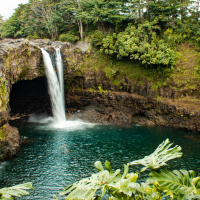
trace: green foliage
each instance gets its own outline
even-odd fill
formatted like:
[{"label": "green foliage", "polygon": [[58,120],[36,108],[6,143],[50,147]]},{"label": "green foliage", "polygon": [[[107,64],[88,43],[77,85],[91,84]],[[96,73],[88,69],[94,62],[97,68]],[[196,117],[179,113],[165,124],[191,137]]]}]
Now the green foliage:
[{"label": "green foliage", "polygon": [[150,155],[145,157],[145,158],[131,162],[129,165],[136,165],[140,164],[144,166],[146,166],[145,167],[141,169],[141,173],[142,172],[149,168],[152,169],[157,169],[165,165],[167,165],[166,162],[173,159],[182,157],[181,148],[180,146],[176,146],[172,148],[169,148],[173,145],[171,144],[170,143],[168,138],[167,140],[166,140],[158,146],[158,148]]},{"label": "green foliage", "polygon": [[[2,24],[1,31],[3,39],[5,37],[14,37],[16,33],[20,30],[20,28],[22,25],[22,21],[21,21],[23,13],[24,5],[20,4],[18,8],[16,10],[14,14],[7,20]],[[23,35],[24,34],[20,35],[23,36]],[[17,35],[18,37],[18,34]]]},{"label": "green foliage", "polygon": [[1,128],[0,126],[0,141],[1,141],[6,137],[5,132],[5,128],[4,124]]},{"label": "green foliage", "polygon": [[30,35],[27,37],[29,40],[34,39],[39,39],[40,38],[35,32],[34,35]]},{"label": "green foliage", "polygon": [[104,36],[102,31],[100,31],[96,30],[91,36],[92,42],[95,46],[100,46],[104,43],[102,41],[105,36]]},{"label": "green foliage", "polygon": [[60,195],[64,195],[69,193],[70,192],[71,192],[66,199],[74,198],[81,199],[92,199],[98,189],[101,189],[101,197],[102,199],[105,194],[107,189],[108,190],[112,193],[112,195],[117,197],[119,195],[118,192],[123,191],[126,195],[127,185],[133,182],[135,183],[138,177],[137,173],[130,173],[127,177],[128,170],[128,166],[124,164],[124,172],[125,173],[121,174],[119,169],[114,172],[113,171],[109,162],[107,161],[106,160],[105,165],[106,171],[103,167],[100,161],[96,161],[94,165],[99,172],[96,174],[92,174],[92,176],[88,178],[82,180],[64,189],[60,194]]},{"label": "green foliage", "polygon": [[103,91],[103,89],[101,83],[98,87],[100,93],[104,92]]},{"label": "green foliage", "polygon": [[[168,161],[172,159],[180,157],[183,153],[180,153],[181,147],[177,146],[173,148],[168,148],[173,144],[169,144],[169,140],[168,139],[161,144],[160,144],[153,154],[137,161],[134,161],[127,165],[124,165],[124,171],[122,175],[119,169],[114,172],[109,162],[107,160],[105,163],[105,170],[100,161],[95,162],[95,166],[98,171],[96,174],[92,174],[90,178],[85,178],[65,188],[59,195],[67,195],[66,199],[70,200],[77,199],[83,199],[87,200],[94,199],[102,199],[106,193],[110,195],[109,200],[161,200],[162,198],[173,199],[191,199],[196,200],[200,198],[200,176],[196,176],[194,171],[189,172],[185,170],[175,170],[171,172],[165,169],[160,168]],[[142,172],[148,168],[151,169],[150,177],[144,182],[137,183],[138,179],[138,173],[128,173],[130,164],[134,165],[141,164],[145,166],[141,171]],[[95,195],[100,190],[102,195]]]},{"label": "green foliage", "polygon": [[3,21],[3,16],[0,15],[0,40],[2,37],[1,31],[4,20]]},{"label": "green foliage", "polygon": [[[88,35],[88,32],[94,32],[95,30],[93,41],[95,45],[101,45],[102,34],[100,32],[107,34],[113,32],[119,33],[119,31],[124,31],[128,23],[133,23],[137,30],[141,26],[148,28],[149,32],[151,38],[148,38],[148,42],[151,46],[150,42],[154,36],[151,37],[151,31],[147,22],[157,22],[157,28],[159,27],[161,31],[156,31],[158,41],[160,36],[163,37],[163,33],[168,29],[173,30],[173,34],[167,35],[168,33],[164,34],[168,41],[174,41],[168,44],[170,47],[174,42],[191,41],[198,45],[200,41],[199,22],[199,15],[198,2],[194,2],[190,0],[186,1],[175,0],[161,1],[154,1],[150,0],[146,1],[131,0],[133,1],[123,0],[66,0],[61,1],[59,0],[43,0],[37,1],[30,1],[26,4],[19,4],[14,14],[1,26],[1,17],[0,20],[0,31],[3,37],[31,37],[36,34],[41,38],[50,38],[55,40],[62,34],[72,31],[79,33],[82,40],[84,35]],[[65,40],[64,35],[60,39]]]},{"label": "green foliage", "polygon": [[19,32],[20,24],[19,20],[14,17],[12,17],[10,18],[3,24],[1,29],[2,33],[2,34],[3,39],[5,37],[14,37],[14,35],[15,35],[18,30]]},{"label": "green foliage", "polygon": [[166,42],[167,42],[169,46],[174,47],[178,45],[176,44],[180,44],[186,42],[190,42],[196,45],[196,46],[200,46],[200,30],[199,32],[200,24],[196,21],[192,21],[188,19],[186,21],[186,19],[184,20],[177,20],[177,21],[176,25],[172,26],[172,27],[167,29],[164,33],[164,38]]},{"label": "green foliage", "polygon": [[109,23],[109,24],[114,26],[115,29],[117,29],[118,24],[127,19],[127,17],[128,19],[126,2],[129,2],[126,0],[122,0],[124,1],[118,0],[105,0],[107,1],[101,0],[81,0],[81,5],[77,11],[77,18],[82,20],[86,22],[92,22],[92,23],[97,25],[97,26],[101,27],[102,23]]},{"label": "green foliage", "polygon": [[138,60],[143,64],[148,65],[157,65],[157,66],[161,65],[166,66],[170,65],[175,65],[176,56],[175,55],[175,51],[169,47],[167,43],[163,39],[159,39],[159,38],[156,32],[160,30],[158,26],[156,26],[157,22],[150,22],[146,21],[145,23],[139,25],[138,27],[134,26],[128,26],[125,31],[118,34],[114,34],[106,37],[103,41],[102,51],[106,53],[111,55],[116,54],[118,58],[127,57],[131,59]]},{"label": "green foliage", "polygon": [[197,66],[195,69],[197,74],[200,74],[200,66]]},{"label": "green foliage", "polygon": [[1,76],[0,79],[0,107],[1,109],[5,107],[7,104],[8,99],[7,97],[8,93],[7,95],[6,82],[6,80],[5,82]]},{"label": "green foliage", "polygon": [[24,37],[29,39],[48,38],[54,40],[58,39],[63,42],[69,41],[73,43],[79,40],[78,33],[83,41],[85,37],[91,37],[92,43],[96,46],[100,47],[102,52],[111,56],[115,56],[119,58],[131,59],[141,63],[146,67],[156,69],[160,68],[162,73],[164,68],[172,68],[176,63],[177,54],[176,49],[181,43],[191,43],[200,48],[200,42],[199,3],[191,0],[185,1],[176,0],[159,1],[117,0],[56,0],[35,0],[25,4],[20,4],[13,15],[3,23],[0,16],[0,33],[2,38],[7,37],[15,38]]},{"label": "green foliage", "polygon": [[196,178],[196,175],[194,171],[189,171],[183,170],[177,171],[179,170],[174,170],[171,172],[167,170],[161,170],[163,171],[155,172],[157,171],[152,171],[149,176],[151,177],[147,179],[147,184],[153,184],[156,180],[158,183],[158,187],[161,191],[165,191],[166,194],[170,195],[170,197],[180,199],[199,199],[200,197],[200,176]]},{"label": "green foliage", "polygon": [[16,197],[21,197],[25,195],[27,195],[30,193],[27,190],[33,189],[32,184],[33,183],[28,182],[30,183],[26,183],[14,186],[13,187],[3,188],[0,189],[0,200],[10,200],[15,198]]},{"label": "green foliage", "polygon": [[66,34],[61,34],[59,37],[59,41],[65,42],[67,42],[65,41],[74,43],[77,42],[79,39],[79,37],[74,35],[72,32],[70,32]]}]

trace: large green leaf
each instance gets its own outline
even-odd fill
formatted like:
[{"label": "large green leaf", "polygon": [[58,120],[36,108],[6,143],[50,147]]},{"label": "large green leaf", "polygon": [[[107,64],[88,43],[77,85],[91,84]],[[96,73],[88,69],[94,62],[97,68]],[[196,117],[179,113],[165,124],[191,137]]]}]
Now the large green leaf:
[{"label": "large green leaf", "polygon": [[169,139],[166,139],[166,140],[162,142],[154,152],[148,156],[146,156],[142,159],[134,161],[128,164],[131,165],[136,165],[140,164],[144,166],[146,166],[141,169],[141,172],[145,171],[147,168],[154,169],[160,168],[162,166],[167,165],[166,162],[173,159],[178,158],[182,156],[181,149],[181,147],[176,145],[175,147],[171,148],[172,142],[171,145]]},{"label": "large green leaf", "polygon": [[144,200],[161,200],[162,194],[158,189],[157,184],[158,186],[158,182],[156,180],[152,187],[146,183],[140,183],[142,184],[136,183],[130,183],[129,186],[130,188],[134,189],[134,193],[135,197],[140,197],[137,199]]},{"label": "large green leaf", "polygon": [[116,180],[111,183],[106,185],[109,193],[110,194],[114,197],[118,199],[122,199],[127,200],[134,195],[133,192],[134,191],[130,186],[129,188],[129,184],[134,183],[135,183],[138,177],[138,175],[137,173],[133,173],[127,174],[128,172],[128,166],[126,165],[124,165],[124,172],[120,179]]},{"label": "large green leaf", "polygon": [[148,178],[146,182],[149,184],[153,184],[156,180],[158,182],[160,190],[164,191],[166,194],[170,194],[174,197],[180,199],[200,199],[200,176],[196,177],[195,178],[196,175],[194,171],[189,171],[183,170],[177,171],[179,170],[175,170],[171,172],[167,170],[161,170],[157,172],[153,170],[150,174],[150,178]]},{"label": "large green leaf", "polygon": [[101,194],[100,198],[101,198],[105,195],[106,191],[110,191],[108,192],[115,197],[119,196],[124,198],[124,199],[128,198],[127,200],[132,196],[132,188],[128,189],[128,184],[132,182],[136,182],[138,175],[133,173],[128,174],[128,166],[124,164],[124,171],[123,175],[120,174],[120,170],[119,169],[114,172],[113,171],[109,162],[107,160],[105,163],[106,171],[103,167],[100,161],[96,161],[98,162],[95,162],[95,166],[99,172],[96,174],[92,174],[91,177],[80,180],[80,181],[73,184],[64,189],[59,195],[69,195],[65,198],[68,200],[73,199],[93,199],[97,190],[101,188]]},{"label": "large green leaf", "polygon": [[29,193],[29,192],[25,190],[33,189],[32,184],[33,183],[28,182],[30,183],[26,183],[18,185],[12,187],[4,188],[0,189],[0,200],[6,200],[13,199],[13,197],[20,197],[24,195],[28,195]]},{"label": "large green leaf", "polygon": [[105,164],[105,165],[108,170],[104,170],[104,169],[100,161],[96,161],[98,162],[95,162],[95,166],[99,172],[100,173],[94,174],[92,174],[91,177],[80,180],[80,181],[73,184],[64,189],[59,195],[64,195],[69,194],[66,199],[74,198],[81,199],[93,199],[97,190],[100,188],[101,188],[101,198],[103,197],[106,191],[106,189],[105,185],[114,182],[112,181],[117,181],[121,176],[119,168],[118,170],[117,170],[113,173],[112,169],[109,162],[107,160]]}]

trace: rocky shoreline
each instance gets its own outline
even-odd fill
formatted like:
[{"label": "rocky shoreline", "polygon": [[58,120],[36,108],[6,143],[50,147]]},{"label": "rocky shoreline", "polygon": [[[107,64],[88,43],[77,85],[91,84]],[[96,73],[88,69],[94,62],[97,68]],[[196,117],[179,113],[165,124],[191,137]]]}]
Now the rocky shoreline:
[{"label": "rocky shoreline", "polygon": [[5,138],[1,141],[0,142],[0,156],[1,154],[0,160],[0,164],[1,162],[2,161],[7,160],[11,158],[17,154],[19,150],[20,146],[20,136],[17,128],[13,127],[8,124],[5,124],[4,126],[4,130]]},{"label": "rocky shoreline", "polygon": [[[86,114],[77,113],[75,117],[87,120],[91,122],[96,122],[106,124],[113,124],[128,125],[132,123],[136,123],[141,125],[150,126],[164,126],[173,128],[178,129],[183,129],[191,131],[200,132],[200,123],[199,119],[200,115],[200,112],[196,112],[194,113],[182,107],[160,101],[157,101],[157,99],[149,97],[144,97],[137,94],[133,94],[122,92],[111,92],[113,91],[99,93],[99,91],[79,90],[76,89],[71,91],[71,92],[66,99],[66,107],[76,109],[76,111],[83,110]],[[89,112],[93,113],[91,119],[87,118]]]},{"label": "rocky shoreline", "polygon": [[[200,115],[200,112],[193,112],[185,108],[180,105],[179,106],[149,97],[144,97],[137,94],[132,94],[124,92],[115,92],[109,91],[100,93],[99,91],[81,90],[75,89],[70,92],[65,98],[67,119],[74,120],[81,119],[81,120],[93,123],[98,123],[106,125],[120,125],[129,126],[134,123],[144,126],[163,126],[172,128],[177,129],[184,129],[189,131],[200,132],[200,123],[199,119]],[[21,113],[16,115],[11,116],[10,121],[26,121],[32,114],[25,114]]]}]

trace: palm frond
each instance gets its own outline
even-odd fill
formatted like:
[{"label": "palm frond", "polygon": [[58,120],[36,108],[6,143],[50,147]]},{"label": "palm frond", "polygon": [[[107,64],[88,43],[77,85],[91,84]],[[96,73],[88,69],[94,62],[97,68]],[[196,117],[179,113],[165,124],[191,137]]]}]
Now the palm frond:
[{"label": "palm frond", "polygon": [[173,143],[170,144],[170,143],[169,139],[167,139],[161,143],[153,153],[148,156],[146,156],[142,159],[131,162],[127,165],[136,165],[140,164],[144,166],[146,166],[141,169],[141,172],[145,171],[148,168],[153,169],[157,169],[161,167],[162,166],[167,165],[166,162],[173,159],[178,158],[180,158],[182,155],[181,151],[181,147],[176,145],[175,147],[171,148],[170,148]]},{"label": "palm frond", "polygon": [[22,197],[23,195],[27,195],[30,193],[26,190],[33,189],[32,184],[31,182],[28,183],[26,183],[18,185],[11,187],[4,188],[0,189],[0,200],[4,200],[13,199],[13,197]]}]

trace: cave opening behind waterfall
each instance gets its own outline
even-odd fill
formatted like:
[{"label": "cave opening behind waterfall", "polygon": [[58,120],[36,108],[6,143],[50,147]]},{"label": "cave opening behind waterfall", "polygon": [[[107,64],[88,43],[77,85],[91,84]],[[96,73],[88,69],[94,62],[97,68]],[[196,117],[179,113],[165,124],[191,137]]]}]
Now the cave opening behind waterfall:
[{"label": "cave opening behind waterfall", "polygon": [[10,112],[11,117],[14,116],[24,116],[32,114],[41,114],[52,115],[51,108],[51,104],[50,97],[48,93],[48,89],[47,80],[45,76],[43,77],[39,77],[32,80],[25,80],[19,81],[16,83],[12,85],[12,88],[10,94],[10,98],[9,103],[11,111]]}]

